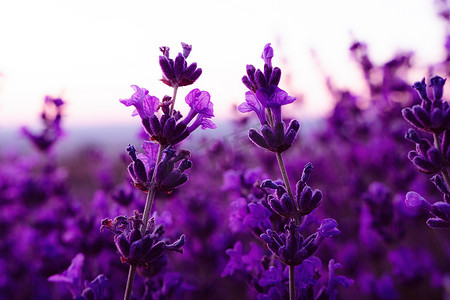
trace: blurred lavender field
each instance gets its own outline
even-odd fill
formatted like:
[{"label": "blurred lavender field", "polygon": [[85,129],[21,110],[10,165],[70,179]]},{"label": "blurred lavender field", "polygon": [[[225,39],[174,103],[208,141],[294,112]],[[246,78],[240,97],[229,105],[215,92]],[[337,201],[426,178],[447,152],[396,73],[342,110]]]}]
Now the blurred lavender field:
[{"label": "blurred lavender field", "polygon": [[[160,65],[162,82],[175,89],[173,95],[157,99],[143,88],[133,85],[134,93],[129,99],[116,95],[122,104],[136,108],[136,126],[66,129],[64,117],[70,113],[63,99],[47,96],[36,116],[41,124],[11,130],[0,129],[0,299],[124,299],[149,299],[431,299],[450,300],[450,192],[448,168],[450,164],[450,114],[445,79],[450,73],[450,32],[442,45],[444,56],[437,62],[424,67],[414,65],[414,50],[395,54],[386,62],[376,63],[370,57],[370,46],[359,40],[349,45],[349,54],[358,66],[366,94],[336,87],[334,78],[324,76],[324,87],[334,100],[329,115],[309,120],[296,119],[302,108],[301,97],[290,97],[289,83],[286,92],[277,87],[284,74],[270,62],[278,51],[267,44],[261,56],[257,52],[242,80],[248,90],[230,120],[212,120],[214,99],[205,91],[194,89],[184,98],[191,110],[183,116],[174,108],[177,89],[193,84],[203,72],[197,66],[186,62],[192,48],[184,43],[178,56],[171,58],[180,49],[161,48]],[[439,17],[450,25],[450,10],[443,5]],[[124,108],[124,115],[130,115],[131,108]],[[150,197],[153,201],[145,219]]]}]

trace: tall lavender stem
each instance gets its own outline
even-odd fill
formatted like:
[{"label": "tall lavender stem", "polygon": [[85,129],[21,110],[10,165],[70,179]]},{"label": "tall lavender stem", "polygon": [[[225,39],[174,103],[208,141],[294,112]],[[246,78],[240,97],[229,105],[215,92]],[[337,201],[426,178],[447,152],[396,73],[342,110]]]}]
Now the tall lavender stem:
[{"label": "tall lavender stem", "polygon": [[[448,188],[450,189],[450,179],[449,174],[446,168],[442,168],[441,173]],[[439,144],[439,136],[435,133],[433,133],[434,143],[435,148],[439,150],[441,153],[442,155],[442,150]]]},{"label": "tall lavender stem", "polygon": [[[153,206],[154,201],[156,193],[155,183],[156,166],[161,162],[163,147],[159,145],[156,163],[155,164],[155,171],[153,175],[147,196],[143,214],[143,222],[141,226],[141,233],[144,235],[147,228],[147,224],[149,219],[150,213]],[[124,300],[130,300],[131,296],[132,288],[136,272],[137,266],[135,265],[130,265],[128,276],[127,283],[124,296]],[[176,84],[174,88],[172,100],[172,105],[170,111],[170,115],[172,115],[178,87]]]}]

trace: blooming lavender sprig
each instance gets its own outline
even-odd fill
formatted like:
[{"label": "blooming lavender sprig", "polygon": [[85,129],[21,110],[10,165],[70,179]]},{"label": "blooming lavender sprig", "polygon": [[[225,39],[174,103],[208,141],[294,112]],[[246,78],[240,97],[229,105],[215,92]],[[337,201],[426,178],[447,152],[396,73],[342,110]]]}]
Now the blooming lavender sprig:
[{"label": "blooming lavender sprig", "polygon": [[[127,150],[133,162],[127,168],[135,186],[141,190],[148,193],[141,222],[135,221],[132,230],[143,237],[137,240],[130,233],[116,232],[116,244],[120,241],[118,248],[124,260],[130,264],[125,294],[125,300],[131,299],[131,292],[137,267],[148,260],[155,261],[154,253],[159,251],[166,250],[178,251],[183,244],[185,239],[184,235],[176,242],[171,245],[164,244],[157,242],[153,244],[155,238],[154,233],[148,232],[149,218],[157,190],[169,193],[187,181],[188,177],[183,172],[191,167],[192,163],[188,159],[190,154],[187,150],[176,151],[174,146],[184,140],[195,130],[199,127],[204,129],[217,127],[210,119],[214,116],[212,103],[208,92],[197,89],[192,90],[185,98],[186,102],[191,108],[187,116],[183,119],[179,111],[174,110],[178,87],[192,84],[198,79],[202,72],[194,62],[188,66],[186,60],[193,48],[189,45],[182,43],[183,53],[179,53],[175,60],[170,59],[168,46],[159,48],[163,53],[159,60],[163,75],[162,81],[173,88],[173,97],[165,96],[161,102],[156,97],[149,95],[148,90],[135,85],[131,86],[135,92],[129,99],[121,99],[120,102],[127,106],[134,106],[135,110],[132,115],[139,115],[144,128],[149,135],[150,141],[145,142],[143,148],[147,148],[146,155],[138,155],[134,147],[130,145]],[[138,255],[131,251],[136,243],[141,240],[143,241]],[[156,114],[159,109],[163,112],[159,118]],[[130,257],[133,253],[138,256]],[[145,249],[141,249],[143,244]]]},{"label": "blooming lavender sprig", "polygon": [[406,133],[405,138],[416,143],[416,150],[408,152],[408,157],[418,169],[420,171],[427,174],[435,174],[432,180],[440,192],[443,194],[445,202],[438,202],[432,205],[417,193],[413,192],[409,192],[406,196],[405,202],[407,206],[421,208],[427,210],[433,214],[436,218],[430,218],[427,222],[428,226],[435,228],[449,227],[449,208],[450,199],[449,195],[450,181],[449,175],[447,170],[450,165],[450,107],[447,101],[442,100],[443,93],[443,89],[446,79],[438,76],[434,76],[430,78],[430,85],[433,91],[433,97],[429,97],[425,80],[416,83],[412,86],[418,93],[422,101],[420,105],[415,105],[411,108],[406,108],[402,110],[403,117],[410,123],[420,130],[432,134],[433,140],[421,137],[412,128]]},{"label": "blooming lavender sprig", "polygon": [[192,49],[192,46],[182,42],[183,53],[178,53],[177,57],[174,60],[170,58],[169,53],[169,47],[160,47],[160,51],[164,54],[159,57],[159,61],[161,68],[163,72],[163,78],[160,80],[171,87],[179,87],[193,84],[200,76],[202,73],[202,69],[197,67],[197,63],[193,63],[188,66],[186,61]]},{"label": "blooming lavender sprig", "polygon": [[250,91],[246,92],[245,97],[245,102],[238,106],[238,110],[243,113],[254,111],[257,115],[261,124],[260,134],[256,129],[250,129],[249,134],[250,140],[258,146],[266,149],[272,152],[281,153],[291,147],[298,132],[300,126],[297,120],[292,120],[287,127],[281,117],[281,106],[294,102],[296,98],[290,96],[283,90],[278,87],[281,76],[281,71],[278,67],[273,68],[271,61],[274,54],[269,42],[264,48],[262,56],[264,63],[264,73],[252,65],[247,65],[247,76],[243,77],[242,81]]},{"label": "blooming lavender sprig", "polygon": [[182,234],[178,240],[171,244],[165,243],[162,239],[164,232],[164,225],[160,225],[156,226],[154,219],[150,219],[145,232],[141,233],[140,229],[142,222],[142,217],[137,210],[132,217],[118,216],[114,220],[108,219],[102,220],[101,230],[105,229],[109,230],[115,234],[114,239],[115,244],[121,256],[122,262],[135,266],[143,266],[148,267],[152,262],[156,260],[168,251],[173,251],[183,253],[182,247],[185,243],[185,236]]},{"label": "blooming lavender sprig", "polygon": [[243,77],[242,81],[250,89],[245,96],[245,102],[238,106],[239,111],[245,113],[254,111],[257,115],[261,124],[261,133],[252,128],[249,132],[249,137],[252,142],[261,147],[275,153],[283,180],[281,185],[269,179],[262,182],[261,187],[276,190],[276,196],[268,195],[267,200],[271,208],[281,217],[290,220],[285,227],[286,233],[279,234],[272,229],[268,229],[260,235],[274,256],[287,265],[289,270],[289,299],[296,300],[295,277],[295,268],[314,253],[325,238],[341,233],[337,228],[337,222],[333,219],[324,219],[316,233],[305,239],[299,232],[299,226],[304,216],[310,213],[321,203],[322,193],[318,190],[313,191],[306,183],[313,168],[310,162],[304,168],[302,176],[297,185],[297,192],[294,197],[282,155],[285,150],[291,147],[296,136],[300,126],[297,120],[292,120],[286,130],[281,114],[281,106],[289,104],[296,100],[278,87],[281,76],[281,69],[272,67],[273,50],[268,43],[264,48],[262,56],[264,63],[264,72],[257,70],[251,65],[247,66],[247,76]]}]

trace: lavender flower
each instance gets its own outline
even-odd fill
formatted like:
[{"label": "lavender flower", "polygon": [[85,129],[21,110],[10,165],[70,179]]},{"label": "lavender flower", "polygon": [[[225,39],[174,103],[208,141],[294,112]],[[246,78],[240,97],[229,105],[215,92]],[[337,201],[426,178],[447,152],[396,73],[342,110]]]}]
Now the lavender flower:
[{"label": "lavender flower", "polygon": [[299,232],[298,227],[293,220],[286,227],[286,233],[279,234],[269,229],[261,237],[266,243],[271,252],[284,263],[290,266],[300,265],[304,260],[313,255],[325,238],[333,236],[341,232],[337,229],[337,222],[332,219],[326,219],[322,221],[321,226],[316,230],[318,231],[305,239]]},{"label": "lavender flower", "polygon": [[61,274],[52,275],[48,279],[48,281],[57,283],[61,283],[66,285],[70,291],[74,299],[79,300],[88,300],[92,299],[96,300],[100,300],[104,299],[105,289],[108,283],[108,279],[102,274],[97,276],[94,280],[90,282],[86,281],[82,282],[82,270],[84,263],[85,258],[82,253],[78,253],[72,260],[71,264],[68,269]]},{"label": "lavender flower", "polygon": [[178,240],[171,244],[165,243],[162,239],[164,232],[164,226],[160,225],[156,226],[153,219],[149,219],[149,224],[144,234],[141,233],[140,228],[142,222],[141,215],[136,210],[133,217],[118,216],[114,220],[108,219],[102,220],[101,230],[105,229],[109,230],[115,234],[114,238],[115,244],[121,256],[122,262],[137,266],[148,266],[158,259],[168,251],[173,251],[183,253],[182,247],[185,242],[185,236],[182,234]]},{"label": "lavender flower", "polygon": [[268,43],[264,50],[262,57],[265,61],[264,74],[259,70],[256,70],[252,65],[247,66],[247,72],[248,76],[243,76],[243,83],[250,89],[245,96],[246,101],[238,106],[238,110],[243,113],[254,111],[257,115],[261,124],[261,134],[254,129],[249,130],[249,137],[256,145],[276,153],[281,153],[291,147],[300,127],[298,121],[292,120],[286,129],[281,117],[281,106],[294,102],[296,99],[290,96],[284,91],[277,86],[280,80],[281,72],[279,68],[272,68],[271,63],[271,59],[273,55],[273,50]]},{"label": "lavender flower", "polygon": [[182,43],[183,53],[179,53],[174,60],[169,57],[169,47],[161,47],[160,49],[163,55],[159,57],[159,61],[163,74],[163,78],[160,80],[167,85],[174,87],[176,86],[178,87],[190,85],[194,83],[198,79],[202,73],[202,69],[197,67],[197,63],[193,63],[188,66],[186,60],[192,49],[192,46]]},{"label": "lavender flower", "polygon": [[[285,218],[295,218],[302,217],[310,213],[319,206],[322,200],[322,194],[320,190],[312,190],[306,183],[310,176],[313,167],[311,163],[307,163],[304,168],[301,179],[297,182],[296,189],[296,194],[293,200],[283,185],[279,185],[271,180],[264,180],[261,185],[261,187],[275,189],[276,191],[276,198],[274,195],[270,194],[267,199],[270,206],[276,213]],[[298,210],[295,208],[298,207]]]},{"label": "lavender flower", "polygon": [[21,127],[21,133],[30,140],[35,147],[39,150],[45,152],[49,151],[58,139],[63,135],[63,131],[61,127],[62,113],[64,102],[61,98],[54,98],[47,95],[44,100],[44,106],[40,116],[43,124],[44,128],[40,134],[34,134],[26,127]]},{"label": "lavender flower", "polygon": [[171,116],[170,106],[172,103],[171,98],[166,96],[163,100],[160,106],[164,114],[159,118],[155,115],[142,119],[142,123],[145,129],[152,139],[160,144],[165,148],[170,145],[176,145],[185,139],[194,131],[199,127],[203,129],[211,128],[212,129],[216,128],[216,125],[209,119],[214,117],[213,108],[213,104],[210,100],[210,96],[208,92],[197,89],[193,89],[186,97],[186,102],[191,108],[187,116],[181,121],[182,115],[175,110]]}]

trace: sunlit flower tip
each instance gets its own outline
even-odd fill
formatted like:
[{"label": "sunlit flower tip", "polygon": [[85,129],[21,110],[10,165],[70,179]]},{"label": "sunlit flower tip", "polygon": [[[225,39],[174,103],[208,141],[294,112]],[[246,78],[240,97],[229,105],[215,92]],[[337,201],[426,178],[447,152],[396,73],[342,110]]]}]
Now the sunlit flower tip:
[{"label": "sunlit flower tip", "polygon": [[274,55],[274,52],[272,46],[271,48],[271,43],[267,43],[269,44],[266,44],[262,53],[261,57],[264,61],[264,63],[270,67],[272,67],[272,65],[271,61]]},{"label": "sunlit flower tip", "polygon": [[434,95],[434,99],[438,99],[439,100],[442,98],[443,94],[443,88],[446,81],[447,80],[439,76],[434,76],[430,78],[430,86],[432,87]]},{"label": "sunlit flower tip", "polygon": [[410,207],[415,208],[419,208],[431,211],[433,208],[431,204],[421,196],[417,193],[411,191],[406,194],[405,200],[405,204]]},{"label": "sunlit flower tip", "polygon": [[173,87],[178,86],[178,87],[192,84],[199,78],[202,73],[202,69],[198,68],[196,63],[193,63],[188,66],[186,60],[186,59],[192,49],[189,45],[182,43],[183,50],[183,54],[179,53],[175,59],[175,60],[169,58],[168,53],[159,57],[159,61],[163,74],[162,81],[166,84]]},{"label": "sunlit flower tip", "polygon": [[317,231],[318,231],[318,233],[324,237],[330,237],[336,235],[340,233],[340,230],[337,229],[337,223],[334,219],[330,218],[328,218],[323,220],[322,220],[321,224]]},{"label": "sunlit flower tip", "polygon": [[267,180],[263,180],[260,186],[262,188],[278,189],[278,184],[277,184],[273,181],[269,179],[265,179]]},{"label": "sunlit flower tip", "polygon": [[422,81],[418,81],[413,84],[412,87],[413,88],[416,90],[422,100],[426,101],[429,100],[427,93],[426,87],[425,78],[423,78]]},{"label": "sunlit flower tip", "polygon": [[182,42],[181,44],[183,49],[183,54],[184,58],[188,58],[189,55],[192,49],[192,45],[188,45],[188,44]]}]

